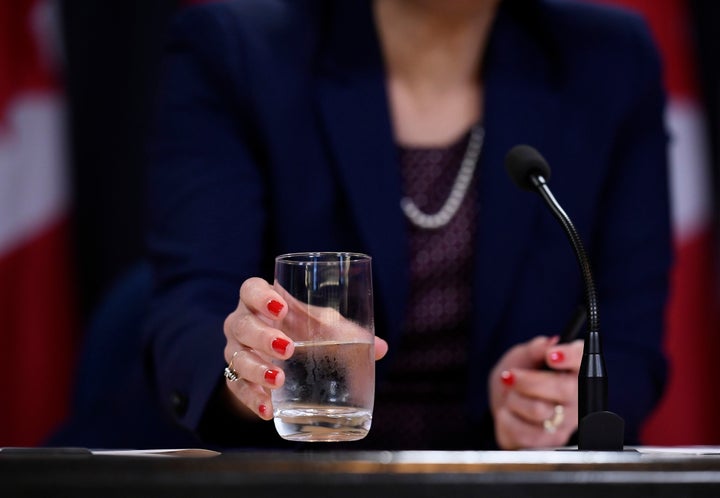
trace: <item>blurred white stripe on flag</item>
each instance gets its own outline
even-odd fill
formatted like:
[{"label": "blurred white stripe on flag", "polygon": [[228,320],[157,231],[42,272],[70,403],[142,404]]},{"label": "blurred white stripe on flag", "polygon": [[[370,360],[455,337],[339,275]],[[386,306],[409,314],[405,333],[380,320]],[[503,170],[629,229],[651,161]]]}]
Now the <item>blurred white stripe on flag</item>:
[{"label": "blurred white stripe on flag", "polygon": [[68,188],[66,180],[62,101],[59,97],[48,92],[30,92],[26,94],[19,93],[10,100],[7,107],[0,112],[0,212],[2,216],[0,227],[0,255],[17,247],[59,217],[64,216],[68,206]]},{"label": "blurred white stripe on flag", "polygon": [[709,229],[713,222],[712,178],[710,172],[709,146],[706,135],[707,129],[703,112],[695,100],[679,96],[670,99],[666,115],[666,122],[671,138],[669,154],[670,160],[670,182],[674,237],[679,243]]},{"label": "blurred white stripe on flag", "polygon": [[69,199],[66,167],[64,101],[50,60],[58,45],[54,2],[42,0],[13,0],[0,3],[0,401],[0,446],[31,446],[40,444],[62,420],[68,407],[76,337],[74,327],[75,317],[68,225]]}]

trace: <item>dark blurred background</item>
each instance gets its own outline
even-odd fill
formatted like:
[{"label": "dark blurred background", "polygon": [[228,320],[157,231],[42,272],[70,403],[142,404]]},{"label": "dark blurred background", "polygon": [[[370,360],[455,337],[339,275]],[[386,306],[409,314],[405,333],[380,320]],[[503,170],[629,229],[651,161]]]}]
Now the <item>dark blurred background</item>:
[{"label": "dark blurred background", "polygon": [[[691,32],[694,36],[694,45],[698,58],[698,71],[701,94],[708,122],[708,127],[710,142],[715,199],[720,198],[720,145],[720,2],[713,0],[693,0],[689,2],[692,26]],[[720,220],[716,203],[715,216],[716,225]],[[715,231],[720,234],[720,229]]]},{"label": "dark blurred background", "polygon": [[155,83],[163,42],[170,17],[181,4],[180,0],[65,0],[60,3],[66,58],[65,84],[70,106],[70,150],[74,191],[72,216],[77,259],[78,283],[81,316],[85,322],[112,282],[143,256],[143,179],[145,138],[151,112]]}]

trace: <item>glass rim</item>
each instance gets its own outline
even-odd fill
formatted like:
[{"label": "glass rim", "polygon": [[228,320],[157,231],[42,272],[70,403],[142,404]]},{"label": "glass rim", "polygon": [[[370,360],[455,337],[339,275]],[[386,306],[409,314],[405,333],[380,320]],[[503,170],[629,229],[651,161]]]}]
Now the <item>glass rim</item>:
[{"label": "glass rim", "polygon": [[341,261],[350,262],[371,262],[372,257],[366,254],[358,252],[334,251],[310,251],[306,252],[295,252],[278,255],[275,259],[276,263],[290,264],[295,265],[322,264],[334,264]]}]

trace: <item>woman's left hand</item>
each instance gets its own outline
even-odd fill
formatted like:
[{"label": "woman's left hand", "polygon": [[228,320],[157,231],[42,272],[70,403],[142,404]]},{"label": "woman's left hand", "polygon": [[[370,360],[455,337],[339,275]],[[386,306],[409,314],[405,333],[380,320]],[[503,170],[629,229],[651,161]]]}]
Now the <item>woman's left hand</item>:
[{"label": "woman's left hand", "polygon": [[515,346],[506,352],[493,369],[489,378],[490,405],[494,421],[497,444],[503,449],[513,449],[562,446],[566,444],[578,426],[578,376],[583,350],[583,342],[579,340],[566,344],[557,344],[557,338],[539,336],[527,342]]}]

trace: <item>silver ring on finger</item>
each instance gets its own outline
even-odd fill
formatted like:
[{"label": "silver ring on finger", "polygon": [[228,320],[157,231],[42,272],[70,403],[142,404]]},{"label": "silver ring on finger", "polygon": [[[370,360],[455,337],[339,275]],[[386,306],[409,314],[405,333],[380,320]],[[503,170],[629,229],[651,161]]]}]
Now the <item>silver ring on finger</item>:
[{"label": "silver ring on finger", "polygon": [[557,429],[562,423],[564,420],[564,407],[561,404],[555,405],[553,415],[547,419],[543,421],[543,427],[545,432],[550,433],[555,433]]},{"label": "silver ring on finger", "polygon": [[238,354],[237,352],[234,352],[231,359],[229,363],[224,370],[224,376],[227,380],[231,382],[235,382],[239,379],[239,375],[237,371],[233,367],[233,362]]}]

